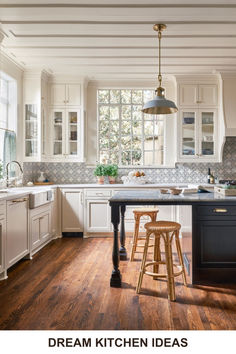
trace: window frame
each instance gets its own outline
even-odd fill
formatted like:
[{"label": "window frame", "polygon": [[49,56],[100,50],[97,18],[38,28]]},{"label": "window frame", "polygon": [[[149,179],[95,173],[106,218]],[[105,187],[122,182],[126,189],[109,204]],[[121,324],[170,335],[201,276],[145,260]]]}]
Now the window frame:
[{"label": "window frame", "polygon": [[[155,150],[154,145],[154,130],[152,136],[153,140],[153,149],[151,150],[144,149],[145,140],[144,127],[144,121],[151,121],[151,119],[144,119],[144,115],[142,112],[142,131],[140,136],[141,140],[141,153],[142,155],[140,164],[129,164],[125,165],[121,164],[121,142],[119,142],[119,149],[118,154],[119,162],[118,164],[119,168],[165,168],[166,156],[166,122],[165,115],[162,115],[161,121],[163,122],[163,134],[157,136],[162,136],[163,140],[163,149]],[[134,89],[136,91],[141,90],[143,91],[148,90],[155,92],[155,89],[148,87],[127,87],[96,87],[96,96],[97,130],[97,163],[100,163],[100,118],[99,109],[100,105],[109,106],[107,107],[115,106],[119,106],[119,131],[121,131],[122,117],[122,112],[121,108],[122,106],[122,102],[116,103],[110,103],[110,90],[131,90],[131,93]],[[98,96],[98,92],[101,90],[109,90],[109,103],[99,103]],[[153,164],[148,165],[143,164],[144,158],[145,160],[144,153],[150,151],[152,152]],[[154,156],[155,152],[163,150],[162,161],[164,162],[161,164],[154,164]],[[131,103],[126,105],[128,105],[132,108],[133,104],[135,107],[135,103],[132,102],[132,95],[131,97]],[[131,148],[131,149],[126,151],[136,151]],[[143,94],[142,97],[142,105],[144,104],[143,99]],[[109,140],[110,138],[110,128],[109,130]],[[133,137],[133,134],[131,130],[131,137]],[[136,105],[141,105],[137,103]],[[152,128],[154,129],[154,124]],[[118,136],[121,138],[121,135]]]}]

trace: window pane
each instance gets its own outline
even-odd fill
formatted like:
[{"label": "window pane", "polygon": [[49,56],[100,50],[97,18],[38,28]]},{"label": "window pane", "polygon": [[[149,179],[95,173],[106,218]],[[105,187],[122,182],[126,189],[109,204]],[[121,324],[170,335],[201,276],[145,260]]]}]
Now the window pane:
[{"label": "window pane", "polygon": [[141,160],[142,156],[141,150],[135,150],[137,151],[132,151],[132,164],[135,165],[139,165],[141,164]]},{"label": "window pane", "polygon": [[119,118],[119,106],[111,106],[110,109],[110,119],[114,120],[118,120]]},{"label": "window pane", "polygon": [[118,150],[119,146],[119,142],[117,134],[116,136],[112,135],[110,137],[110,149],[114,150]]},{"label": "window pane", "polygon": [[110,116],[110,107],[108,106],[100,106],[99,109],[99,116],[100,120],[108,120]]},{"label": "window pane", "polygon": [[147,150],[153,150],[154,146],[153,145],[153,136],[146,136],[144,139],[144,149]]},{"label": "window pane", "polygon": [[120,103],[120,90],[110,90],[110,103]]},{"label": "window pane", "polygon": [[163,164],[163,150],[157,150],[159,151],[154,151],[154,163],[155,165],[159,165]]},{"label": "window pane", "polygon": [[112,121],[110,124],[110,130],[111,134],[115,135],[119,134],[119,121]]},{"label": "window pane", "polygon": [[101,103],[109,103],[109,90],[98,90],[98,102]]},{"label": "window pane", "polygon": [[100,163],[106,163],[109,159],[109,152],[107,151],[100,151]]},{"label": "window pane", "polygon": [[101,121],[100,124],[100,133],[102,137],[107,136],[108,136],[109,132],[109,121]]},{"label": "window pane", "polygon": [[143,93],[143,99],[144,103],[148,102],[148,101],[153,99],[154,93],[154,91],[152,90],[144,90]]},{"label": "window pane", "polygon": [[147,135],[153,135],[153,121],[145,121],[144,124],[144,134]]},{"label": "window pane", "polygon": [[121,112],[122,116],[122,119],[129,120],[127,119],[131,119],[131,105],[122,105],[122,114]]},{"label": "window pane", "polygon": [[141,135],[142,133],[142,122],[138,121],[135,121],[132,123],[133,135]]},{"label": "window pane", "polygon": [[121,137],[121,150],[126,150],[131,148],[131,136],[123,136],[125,137]]},{"label": "window pane", "polygon": [[147,165],[153,165],[153,151],[144,151],[144,164]]},{"label": "window pane", "polygon": [[142,98],[142,90],[132,90],[132,103],[135,104],[141,104],[143,103]]},{"label": "window pane", "polygon": [[163,131],[164,125],[163,120],[158,120],[154,119],[154,134],[155,136],[162,135],[163,135]]},{"label": "window pane", "polygon": [[134,105],[131,107],[133,108],[132,113],[133,122],[135,120],[142,120],[142,111],[141,113],[142,106],[140,105]]},{"label": "window pane", "polygon": [[121,90],[121,102],[126,104],[130,104],[131,102],[131,90]]},{"label": "window pane", "polygon": [[103,150],[108,150],[109,148],[109,138],[107,137],[100,136],[100,149]]},{"label": "window pane", "polygon": [[141,137],[134,137],[133,140],[132,145],[132,149],[135,150],[141,149],[142,144]]},{"label": "window pane", "polygon": [[110,163],[114,164],[118,164],[119,162],[119,156],[118,152],[111,152],[109,162],[110,160]]},{"label": "window pane", "polygon": [[158,137],[154,137],[154,149],[157,150],[163,149],[164,140],[163,136],[156,136]]},{"label": "window pane", "polygon": [[132,157],[131,151],[122,151],[122,155],[121,160],[122,165],[131,165],[131,155]]},{"label": "window pane", "polygon": [[131,133],[131,121],[122,121],[121,131],[122,135],[130,135]]}]

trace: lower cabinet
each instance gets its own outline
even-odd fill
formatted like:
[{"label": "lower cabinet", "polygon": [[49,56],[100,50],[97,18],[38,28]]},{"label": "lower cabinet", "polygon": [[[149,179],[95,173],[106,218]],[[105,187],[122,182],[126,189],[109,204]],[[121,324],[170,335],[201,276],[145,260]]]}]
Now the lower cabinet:
[{"label": "lower cabinet", "polygon": [[53,200],[51,203],[51,228],[52,236],[53,238],[57,237],[59,232],[58,231],[58,200],[57,189],[52,189],[53,196]]},{"label": "lower cabinet", "polygon": [[85,230],[86,232],[97,233],[104,232],[106,233],[111,232],[111,223],[110,219],[111,217],[111,213],[109,203],[109,201],[105,199],[90,199],[86,200],[86,217],[85,226],[86,224]]},{"label": "lower cabinet", "polygon": [[31,250],[34,254],[36,250],[38,250],[43,245],[50,240],[52,236],[51,227],[51,203],[44,205],[35,209],[30,210],[30,234],[31,246]]},{"label": "lower cabinet", "polygon": [[28,198],[19,198],[11,201],[7,201],[7,226],[6,249],[6,270],[30,252],[29,245],[28,222]]},{"label": "lower cabinet", "polygon": [[0,204],[0,280],[6,278],[5,267],[5,252],[6,234],[6,203],[5,201],[1,203]]},{"label": "lower cabinet", "polygon": [[62,232],[83,232],[83,214],[84,216],[83,210],[84,206],[83,205],[83,190],[79,189],[70,189],[62,188],[61,191],[62,195],[61,218],[61,222],[62,222],[61,226]]}]

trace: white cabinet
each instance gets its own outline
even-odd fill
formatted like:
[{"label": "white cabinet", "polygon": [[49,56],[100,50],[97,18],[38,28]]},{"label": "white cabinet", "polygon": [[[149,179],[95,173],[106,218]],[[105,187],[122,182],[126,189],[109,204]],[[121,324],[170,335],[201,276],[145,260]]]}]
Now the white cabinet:
[{"label": "white cabinet", "polygon": [[11,201],[7,201],[7,226],[6,249],[6,269],[10,267],[14,264],[19,260],[28,254],[29,254],[29,245],[28,222],[28,198],[20,198]]},{"label": "white cabinet", "polygon": [[83,232],[83,190],[77,189],[67,189],[63,188],[62,190],[61,188],[62,198],[61,216],[62,226],[62,232]]},{"label": "white cabinet", "polygon": [[52,226],[51,229],[52,233],[52,237],[56,237],[58,234],[58,202],[57,189],[52,189],[53,196],[51,204],[51,222]]},{"label": "white cabinet", "polygon": [[213,109],[180,109],[178,114],[179,118],[178,125],[178,162],[190,161],[194,161],[201,162],[206,161],[208,162],[217,160],[217,120],[216,122],[217,111]]},{"label": "white cabinet", "polygon": [[216,106],[217,104],[217,92],[218,88],[216,84],[180,84],[179,87],[179,105],[181,106],[202,107],[209,107]]},{"label": "white cabinet", "polygon": [[48,241],[51,239],[51,206],[52,205],[48,204],[43,206],[30,210],[30,246],[31,252],[33,252],[38,249]]},{"label": "white cabinet", "polygon": [[81,103],[81,85],[79,84],[65,84],[61,83],[63,84],[51,84],[50,93],[50,104],[54,106],[59,105],[59,106],[66,105],[73,105],[71,106],[80,105]]},{"label": "white cabinet", "polygon": [[56,159],[68,159],[72,160],[81,161],[83,154],[83,147],[82,143],[83,139],[82,132],[82,128],[80,109],[76,108],[62,108],[52,109],[50,114],[51,128],[52,133],[51,136],[51,155]]},{"label": "white cabinet", "polygon": [[2,202],[0,202],[0,280],[6,278],[5,265],[5,253],[6,235],[6,202],[4,201]]}]

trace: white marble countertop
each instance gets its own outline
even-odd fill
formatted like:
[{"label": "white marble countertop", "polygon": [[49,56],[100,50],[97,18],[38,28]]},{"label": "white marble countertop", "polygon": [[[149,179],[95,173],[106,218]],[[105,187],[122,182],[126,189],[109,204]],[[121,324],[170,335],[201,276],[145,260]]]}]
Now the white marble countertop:
[{"label": "white marble countertop", "polygon": [[[93,183],[95,184],[57,184],[42,186],[34,186],[28,187],[28,186],[13,188],[8,188],[5,193],[0,191],[0,201],[5,200],[9,200],[26,196],[33,193],[37,193],[41,191],[44,191],[55,188],[92,188],[101,189],[108,188],[115,189],[113,188],[129,189],[138,188],[142,189],[165,188],[169,188],[173,187],[180,188],[196,188],[201,184],[180,183],[157,183],[155,184],[149,183],[141,185],[136,185],[114,184],[105,184],[101,185]],[[200,185],[205,186],[213,188],[213,185],[205,184]]]}]

